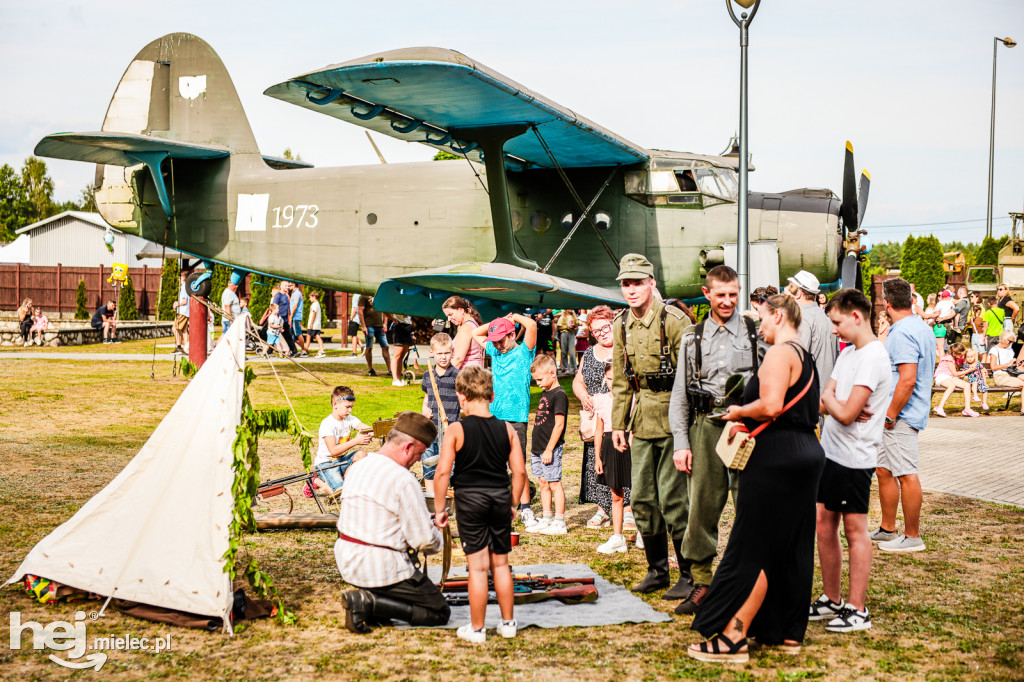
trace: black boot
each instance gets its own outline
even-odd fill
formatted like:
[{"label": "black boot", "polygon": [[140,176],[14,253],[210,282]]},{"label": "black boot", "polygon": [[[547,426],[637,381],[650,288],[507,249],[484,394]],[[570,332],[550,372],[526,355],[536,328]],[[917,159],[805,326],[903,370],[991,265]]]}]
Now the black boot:
[{"label": "black boot", "polygon": [[676,584],[662,595],[662,598],[666,600],[677,600],[686,599],[690,592],[693,586],[692,577],[690,573],[690,563],[684,560],[681,551],[682,539],[673,539],[673,545],[680,571],[680,577]]},{"label": "black boot", "polygon": [[648,572],[644,579],[631,590],[636,593],[645,594],[669,587],[670,582],[668,558],[667,536],[663,534],[643,536],[644,551],[648,562]]},{"label": "black boot", "polygon": [[389,624],[392,618],[407,622],[411,624],[413,616],[413,607],[411,604],[387,597],[379,595],[374,595],[373,618],[379,623],[384,625]]},{"label": "black boot", "polygon": [[375,597],[371,592],[364,590],[351,590],[343,593],[346,609],[345,627],[350,631],[357,634],[369,634],[371,629],[367,622],[373,618]]}]

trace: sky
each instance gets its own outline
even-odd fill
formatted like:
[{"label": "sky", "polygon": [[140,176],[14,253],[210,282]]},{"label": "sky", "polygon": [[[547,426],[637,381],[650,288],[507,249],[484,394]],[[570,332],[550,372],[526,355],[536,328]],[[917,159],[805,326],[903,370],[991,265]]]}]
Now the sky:
[{"label": "sky", "polygon": [[[557,0],[491,3],[438,0],[432,3],[248,1],[149,3],[47,1],[43,3],[0,3],[0,162],[19,168],[41,137],[54,132],[99,130],[116,84],[135,54],[156,37],[178,31],[194,33],[212,45],[230,72],[262,152],[279,156],[287,146],[317,166],[376,164],[378,160],[362,129],[262,95],[267,87],[323,66],[394,48],[429,45],[455,49],[644,147],[719,154],[739,127],[739,34],[722,1],[708,0],[624,2]],[[749,146],[756,169],[749,177],[752,191],[778,192],[801,187],[828,187],[840,194],[845,140],[853,142],[857,167],[872,174],[870,200],[863,225],[874,243],[933,233],[942,240],[981,241],[986,213],[993,36],[1010,36],[1024,43],[1024,2],[1017,0],[934,1],[930,2],[764,0],[749,30]],[[1008,211],[1024,211],[1024,44],[1011,50],[999,45],[995,147],[994,235],[1009,232]],[[78,198],[95,173],[91,164],[47,159],[58,201]],[[390,163],[430,159],[434,149],[377,135],[374,139]]]}]

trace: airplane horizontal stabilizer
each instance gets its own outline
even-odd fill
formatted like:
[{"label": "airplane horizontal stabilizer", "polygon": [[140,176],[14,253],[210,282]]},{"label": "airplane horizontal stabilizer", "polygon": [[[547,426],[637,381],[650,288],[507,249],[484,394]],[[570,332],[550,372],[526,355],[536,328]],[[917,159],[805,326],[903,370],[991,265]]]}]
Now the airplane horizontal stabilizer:
[{"label": "airplane horizontal stabilizer", "polygon": [[264,94],[404,141],[419,142],[480,161],[481,153],[475,144],[460,136],[460,129],[520,124],[536,127],[540,135],[531,130],[505,142],[506,163],[511,167],[554,167],[551,156],[564,168],[629,165],[646,161],[650,152],[456,51],[439,48],[422,47],[394,50],[336,64],[269,87]]},{"label": "airplane horizontal stabilizer", "polygon": [[88,132],[84,133],[59,133],[46,136],[35,146],[34,154],[45,157],[88,162],[107,165],[130,166],[149,162],[152,154],[162,158],[185,159],[214,159],[228,156],[230,152],[226,147],[181,142],[144,135],[125,133]]},{"label": "airplane horizontal stabilizer", "polygon": [[603,304],[618,309],[626,305],[618,289],[607,289],[510,265],[497,263],[467,263],[420,271],[385,281],[378,287],[374,300],[374,308],[386,312],[434,318],[444,317],[440,307],[449,296],[458,295],[470,301],[486,320],[526,309],[528,313],[537,309],[588,308]]}]

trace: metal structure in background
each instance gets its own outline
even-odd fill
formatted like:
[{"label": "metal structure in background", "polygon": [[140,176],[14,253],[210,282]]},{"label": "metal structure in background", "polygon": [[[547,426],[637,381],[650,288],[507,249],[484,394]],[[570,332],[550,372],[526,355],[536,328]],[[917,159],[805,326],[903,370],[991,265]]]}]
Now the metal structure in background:
[{"label": "metal structure in background", "polygon": [[[737,271],[739,275],[740,289],[738,308],[743,309],[749,306],[749,275],[748,198],[748,167],[749,163],[748,140],[747,54],[749,26],[757,12],[761,0],[725,0],[731,18],[740,30],[741,65],[740,86],[739,167],[737,248]],[[744,12],[737,17],[732,6],[732,1],[745,9],[750,9],[750,15]]]},{"label": "metal structure in background", "polygon": [[992,84],[991,103],[990,136],[987,207],[986,222],[986,237],[992,237],[992,216],[994,168],[994,140],[996,105],[996,72],[998,45],[1002,42],[1008,49],[1013,47],[1017,44],[1011,37],[1004,38],[994,37],[993,52]]}]

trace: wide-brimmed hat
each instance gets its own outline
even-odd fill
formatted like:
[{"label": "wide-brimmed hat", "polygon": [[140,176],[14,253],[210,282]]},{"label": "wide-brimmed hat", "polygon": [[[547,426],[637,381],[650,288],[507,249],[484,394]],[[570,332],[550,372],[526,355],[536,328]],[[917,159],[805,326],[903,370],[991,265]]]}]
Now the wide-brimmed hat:
[{"label": "wide-brimmed hat", "polygon": [[802,269],[793,276],[788,278],[788,282],[800,289],[808,292],[812,294],[816,294],[820,293],[820,284],[818,279],[812,274]]}]

